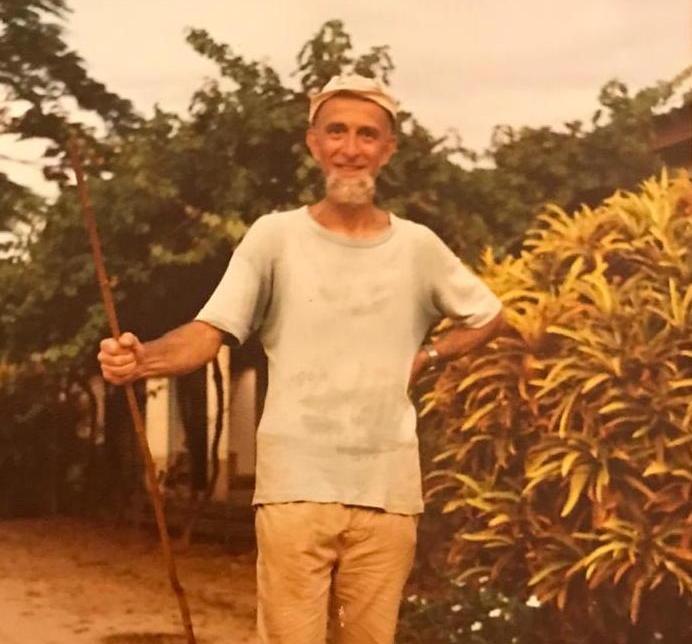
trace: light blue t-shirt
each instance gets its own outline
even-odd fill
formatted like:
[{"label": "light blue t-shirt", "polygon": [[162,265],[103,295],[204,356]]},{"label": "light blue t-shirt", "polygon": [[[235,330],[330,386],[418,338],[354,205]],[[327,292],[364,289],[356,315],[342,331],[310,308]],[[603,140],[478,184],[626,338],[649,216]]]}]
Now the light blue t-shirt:
[{"label": "light blue t-shirt", "polygon": [[197,318],[235,336],[241,343],[257,329],[268,358],[268,392],[258,431],[255,504],[299,501],[334,502],[380,508],[390,512],[415,515],[423,510],[415,409],[407,394],[411,365],[428,329],[443,316],[463,318],[468,326],[479,327],[493,319],[502,307],[497,297],[427,227],[390,215],[390,226],[379,237],[358,241],[332,232],[316,222],[306,208],[263,216],[254,223],[234,253],[221,282]]}]

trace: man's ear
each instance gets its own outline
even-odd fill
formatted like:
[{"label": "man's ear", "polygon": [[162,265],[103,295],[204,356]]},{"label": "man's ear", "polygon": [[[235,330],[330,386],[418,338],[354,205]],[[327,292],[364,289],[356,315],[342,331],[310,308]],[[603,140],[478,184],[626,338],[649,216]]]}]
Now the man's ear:
[{"label": "man's ear", "polygon": [[396,135],[392,134],[387,144],[387,149],[380,167],[383,167],[388,164],[391,158],[396,152],[398,149],[398,141]]},{"label": "man's ear", "polygon": [[317,161],[317,156],[316,149],[317,151],[316,138],[316,134],[313,127],[309,126],[306,132],[305,139],[306,145],[312,157]]}]

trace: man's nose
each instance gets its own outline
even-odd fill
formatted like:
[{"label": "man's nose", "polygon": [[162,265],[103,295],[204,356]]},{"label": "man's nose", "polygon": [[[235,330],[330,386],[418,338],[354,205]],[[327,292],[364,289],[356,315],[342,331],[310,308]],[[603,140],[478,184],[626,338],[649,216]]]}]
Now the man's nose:
[{"label": "man's nose", "polygon": [[342,151],[346,156],[353,157],[359,155],[360,149],[358,139],[356,133],[348,133],[345,137],[343,142]]}]

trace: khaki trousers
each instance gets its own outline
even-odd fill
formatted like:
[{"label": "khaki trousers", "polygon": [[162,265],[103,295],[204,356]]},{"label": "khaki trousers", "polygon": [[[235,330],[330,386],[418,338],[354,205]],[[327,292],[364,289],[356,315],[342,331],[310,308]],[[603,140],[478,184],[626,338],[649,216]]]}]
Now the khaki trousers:
[{"label": "khaki trousers", "polygon": [[256,528],[258,547],[258,633],[261,644],[325,644],[328,629],[333,644],[393,644],[402,590],[411,568],[415,549],[417,519],[413,516],[393,514],[374,509],[330,503],[299,502],[263,505],[256,510]]}]

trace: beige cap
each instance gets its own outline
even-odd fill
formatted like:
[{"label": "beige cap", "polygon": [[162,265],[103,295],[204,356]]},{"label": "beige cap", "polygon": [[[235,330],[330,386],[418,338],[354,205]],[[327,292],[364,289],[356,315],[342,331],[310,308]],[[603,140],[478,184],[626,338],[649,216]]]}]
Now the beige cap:
[{"label": "beige cap", "polygon": [[315,116],[321,105],[338,93],[344,92],[356,95],[364,99],[372,101],[379,105],[390,114],[394,122],[396,122],[397,110],[397,104],[393,97],[389,95],[377,80],[356,74],[349,74],[332,77],[322,89],[310,98],[309,117],[309,122],[312,123]]}]

